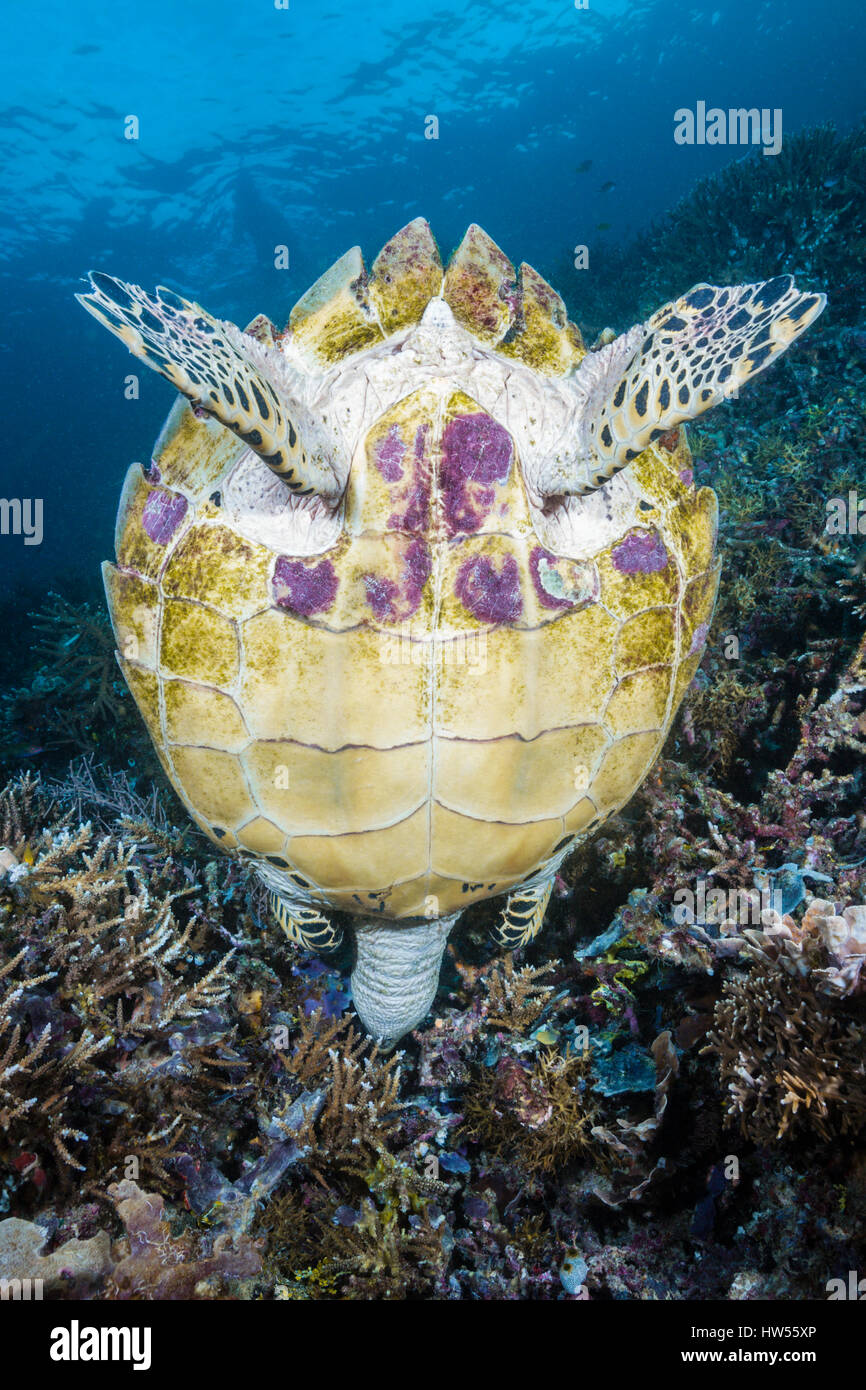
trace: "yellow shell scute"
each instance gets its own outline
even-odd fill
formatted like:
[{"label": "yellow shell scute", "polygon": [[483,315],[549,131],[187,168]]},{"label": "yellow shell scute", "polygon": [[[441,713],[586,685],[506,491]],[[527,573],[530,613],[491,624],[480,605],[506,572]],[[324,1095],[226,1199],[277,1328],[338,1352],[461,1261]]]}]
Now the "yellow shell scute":
[{"label": "yellow shell scute", "polygon": [[429,741],[385,750],[357,747],[330,752],[296,743],[257,741],[249,747],[243,758],[251,788],[262,811],[294,834],[343,834],[381,828],[414,812],[427,800],[430,776],[431,747]]},{"label": "yellow shell scute", "polygon": [[189,496],[205,495],[216,489],[228,471],[244,451],[245,445],[229,430],[213,419],[196,417],[186,399],[179,396],[164,425],[153,452],[153,458],[159,469],[161,482]]},{"label": "yellow shell scute", "polygon": [[342,257],[304,294],[291,311],[288,328],[290,347],[308,368],[318,371],[383,340],[384,336],[369,301],[366,272],[359,247],[354,247]]},{"label": "yellow shell scute", "polygon": [[351,536],[398,530],[424,531],[430,523],[430,492],[433,468],[432,451],[440,405],[438,392],[425,386],[398,401],[378,418],[367,433],[350,475],[345,498],[345,530]]},{"label": "yellow shell scute", "polygon": [[586,351],[579,329],[569,321],[563,300],[556,292],[530,265],[522,263],[519,270],[519,311],[516,323],[496,348],[500,353],[518,360],[548,376],[561,376],[578,366]]},{"label": "yellow shell scute", "polygon": [[428,812],[425,808],[387,828],[354,834],[292,837],[287,850],[300,871],[309,875],[320,887],[366,892],[370,882],[390,886],[397,877],[411,881],[425,872],[428,854]]},{"label": "yellow shell scute", "polygon": [[182,794],[198,813],[213,825],[233,830],[248,821],[256,812],[238,759],[235,755],[204,747],[185,747],[171,748],[170,756],[175,782]]},{"label": "yellow shell scute", "polygon": [[681,608],[685,640],[684,650],[688,655],[692,639],[697,629],[704,624],[708,626],[713,613],[720,575],[721,565],[718,561],[714,566],[703,574],[699,574],[686,585]]},{"label": "yellow shell scute", "polygon": [[[651,525],[656,524],[660,515],[666,514],[675,503],[694,498],[694,493],[679,476],[681,469],[688,468],[692,458],[682,440],[685,432],[680,431],[680,443],[673,455],[659,441],[645,448],[630,466],[631,473],[643,499],[642,518],[644,524]],[[647,511],[646,503],[654,503],[654,511]],[[682,461],[675,465],[675,459]]]},{"label": "yellow shell scute", "polygon": [[467,816],[519,824],[571,811],[578,797],[578,787],[586,783],[609,739],[599,724],[547,731],[528,741],[514,736],[491,741],[436,739],[434,798],[443,806]]},{"label": "yellow shell scute", "polygon": [[[423,740],[429,733],[430,701],[429,653],[421,646],[417,664],[402,659],[400,643],[388,634],[361,628],[345,632],[329,632],[273,610],[250,619],[242,626],[245,664],[240,696],[252,731],[257,738],[292,740],[331,750],[354,744],[383,749]],[[383,716],[377,692],[387,688],[387,718]]]},{"label": "yellow shell scute", "polygon": [[164,606],[160,639],[160,663],[165,673],[215,686],[230,687],[237,678],[239,667],[238,639],[234,624],[228,619],[201,604],[168,598]]},{"label": "yellow shell scute", "polygon": [[591,798],[584,796],[576,804],[564,817],[564,827],[566,832],[575,835],[582,833],[598,817],[598,809]]},{"label": "yellow shell scute", "polygon": [[124,659],[154,669],[158,659],[159,590],[155,584],[139,575],[120,570],[108,561],[101,566],[108,607],[118,651]]},{"label": "yellow shell scute", "polygon": [[618,675],[622,676],[641,667],[671,662],[674,658],[676,645],[676,610],[671,607],[660,607],[646,610],[626,620],[622,625],[617,635],[615,654],[615,664]]},{"label": "yellow shell scute", "polygon": [[546,819],[519,826],[469,818],[434,804],[432,811],[432,869],[443,876],[471,880],[472,866],[476,867],[475,877],[518,876],[526,872],[526,864],[534,864],[545,858],[563,833],[562,818]]},{"label": "yellow shell scute", "polygon": [[166,735],[169,744],[186,744],[212,748],[229,752],[240,752],[251,740],[239,709],[230,696],[208,687],[177,680],[166,680],[163,687]]},{"label": "yellow shell scute", "polygon": [[652,608],[671,605],[678,599],[680,585],[680,577],[672,558],[662,569],[630,572],[626,569],[618,568],[615,558],[622,542],[601,554],[596,561],[600,582],[600,601],[606,609],[619,618],[628,618]]},{"label": "yellow shell scute", "polygon": [[450,259],[444,279],[443,296],[460,325],[491,346],[497,346],[515,321],[518,296],[514,266],[503,252],[481,228],[472,223]]},{"label": "yellow shell scute", "polygon": [[622,806],[636,790],[653,760],[661,741],[658,732],[640,732],[618,739],[605,754],[601,767],[589,790],[602,815],[606,815]]},{"label": "yellow shell scute", "polygon": [[[146,577],[157,578],[164,567],[172,545],[176,544],[191,520],[190,510],[178,493],[173,495],[162,486],[148,481],[139,464],[133,464],[127,473],[119,506],[116,527],[116,551],[118,568],[135,571]],[[170,507],[176,503],[178,513],[182,513],[171,536],[161,542],[152,538],[145,523],[148,517],[158,510]]]},{"label": "yellow shell scute", "polygon": [[156,674],[118,657],[118,663],[128,686],[151,736],[159,749],[161,742],[160,722],[159,681]]},{"label": "yellow shell scute", "polygon": [[382,248],[373,264],[369,282],[369,294],[383,332],[388,335],[419,321],[430,299],[438,295],[442,281],[443,270],[437,246],[427,221],[419,216],[402,229]]},{"label": "yellow shell scute", "polygon": [[273,822],[259,815],[237,831],[237,838],[241,845],[253,852],[262,855],[275,854],[286,846],[286,832]]},{"label": "yellow shell scute", "polygon": [[667,521],[668,531],[674,548],[686,573],[691,574],[707,570],[712,562],[718,527],[718,505],[715,493],[706,487],[669,510]]},{"label": "yellow shell scute", "polygon": [[614,683],[613,649],[618,623],[605,609],[591,605],[537,629],[496,628],[484,634],[484,643],[476,658],[464,664],[444,665],[438,672],[437,731],[452,737],[490,739],[515,734],[531,739],[548,729],[598,722]]},{"label": "yellow shell scute", "polygon": [[671,667],[659,666],[636,671],[619,681],[604,711],[604,724],[615,737],[646,731],[660,731],[664,727],[671,682]]},{"label": "yellow shell scute", "polygon": [[224,524],[196,524],[189,529],[175,548],[163,574],[163,590],[167,596],[187,599],[206,604],[235,619],[248,617],[270,605],[269,580],[274,561],[271,551],[242,537]]}]

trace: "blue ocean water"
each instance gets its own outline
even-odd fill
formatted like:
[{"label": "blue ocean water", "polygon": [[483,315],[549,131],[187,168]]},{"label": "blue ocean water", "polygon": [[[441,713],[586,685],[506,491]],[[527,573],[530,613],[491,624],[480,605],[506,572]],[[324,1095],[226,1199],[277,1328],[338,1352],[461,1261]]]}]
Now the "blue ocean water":
[{"label": "blue ocean water", "polygon": [[[139,400],[123,397],[130,358],[74,302],[82,274],[94,266],[144,284],[165,283],[242,325],[261,310],[280,323],[310,283],[350,246],[359,243],[370,261],[387,238],[416,215],[427,216],[446,256],[474,220],[510,254],[553,278],[577,244],[625,243],[676,202],[700,178],[748,152],[734,145],[676,144],[674,113],[681,107],[755,107],[783,113],[784,135],[825,120],[845,129],[862,117],[866,32],[859,0],[730,0],[625,2],[617,0],[504,0],[498,4],[290,0],[274,2],[83,0],[73,7],[50,0],[41,6],[18,6],[6,18],[0,111],[3,179],[1,256],[4,441],[0,497],[43,500],[42,543],[25,546],[23,535],[0,535],[0,575],[6,593],[74,584],[97,593],[99,561],[109,555],[119,486],[131,460],[145,460],[174,394],[164,380],[142,371]],[[589,266],[559,288],[576,319]],[[289,248],[289,268],[274,268],[276,245]]]}]

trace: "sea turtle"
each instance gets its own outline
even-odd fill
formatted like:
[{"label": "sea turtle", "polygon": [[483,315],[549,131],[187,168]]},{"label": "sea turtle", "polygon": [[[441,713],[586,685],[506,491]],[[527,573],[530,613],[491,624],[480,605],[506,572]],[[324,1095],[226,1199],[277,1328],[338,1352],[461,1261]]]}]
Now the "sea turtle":
[{"label": "sea turtle", "polygon": [[587,350],[556,292],[527,264],[518,270],[478,226],[471,226],[444,271],[428,223],[417,218],[385,244],[368,275],[357,246],[341,258],[296,304],[283,334],[261,315],[242,331],[163,287],[151,294],[95,272],[81,304],[180,391],[147,468],[132,464],[123,489],[116,530],[117,563],[103,569],[120,664],[167,774],[193,819],[223,852],[256,863],[278,921],[292,940],[317,950],[337,944],[333,910],[355,919],[354,1003],[369,1032],[389,1045],[420,1021],[433,1003],[446,937],[467,905],[505,894],[495,938],[513,948],[538,932],[557,869],[570,850],[630,798],[653,763],[701,657],[717,590],[715,495],[695,486],[682,423],[716,404],[778,356],[822,312],[824,295],[798,292],[789,276],[725,289],[702,283],[598,350]]}]

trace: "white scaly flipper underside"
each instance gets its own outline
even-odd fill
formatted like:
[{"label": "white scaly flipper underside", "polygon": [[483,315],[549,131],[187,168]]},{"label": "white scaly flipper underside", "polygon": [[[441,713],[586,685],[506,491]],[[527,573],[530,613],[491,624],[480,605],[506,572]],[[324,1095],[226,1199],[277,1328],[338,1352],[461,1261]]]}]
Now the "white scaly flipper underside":
[{"label": "white scaly flipper underside", "polygon": [[169,380],[195,407],[218,419],[249,446],[292,493],[338,499],[344,488],[350,467],[331,426],[304,400],[308,384],[304,373],[293,371],[278,348],[239,330],[234,324],[214,318],[198,305],[161,286],[153,297],[137,286],[96,271],[90,275],[91,292],[75,296],[84,307],[127,346],[133,354]]},{"label": "white scaly flipper underside", "polygon": [[826,295],[798,291],[791,276],[781,276],[766,282],[726,287],[697,284],[685,295],[663,306],[643,325],[636,326],[597,353],[589,353],[569,380],[573,401],[570,435],[555,443],[530,482],[542,497],[586,493],[596,490],[659,436],[736,394],[741,386],[768,367],[824,310]]}]

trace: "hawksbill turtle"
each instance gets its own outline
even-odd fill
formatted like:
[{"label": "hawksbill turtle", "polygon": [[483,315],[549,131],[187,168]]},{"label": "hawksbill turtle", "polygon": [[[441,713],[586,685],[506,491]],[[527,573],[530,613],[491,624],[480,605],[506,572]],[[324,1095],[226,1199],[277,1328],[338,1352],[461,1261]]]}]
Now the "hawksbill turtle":
[{"label": "hawksbill turtle", "polygon": [[295,305],[284,333],[260,315],[243,331],[164,287],[148,292],[97,272],[80,303],[179,391],[147,468],[132,464],[119,502],[115,562],[104,565],[104,581],[122,670],[168,776],[192,818],[222,852],[254,863],[269,892],[274,916],[292,940],[317,951],[337,944],[340,918],[355,927],[354,1004],[368,1031],[388,1045],[418,1023],[432,1004],[447,936],[468,904],[503,895],[495,940],[510,949],[535,936],[563,857],[630,798],[655,760],[702,654],[718,585],[716,496],[694,484],[683,423],[715,405],[773,362],[823,310],[824,295],[799,292],[789,276],[739,286],[698,285],[598,350],[588,350],[558,295],[530,265],[515,267],[479,227],[472,224],[444,270],[428,222],[417,218],[389,240],[367,273],[358,247],[345,254]]}]

